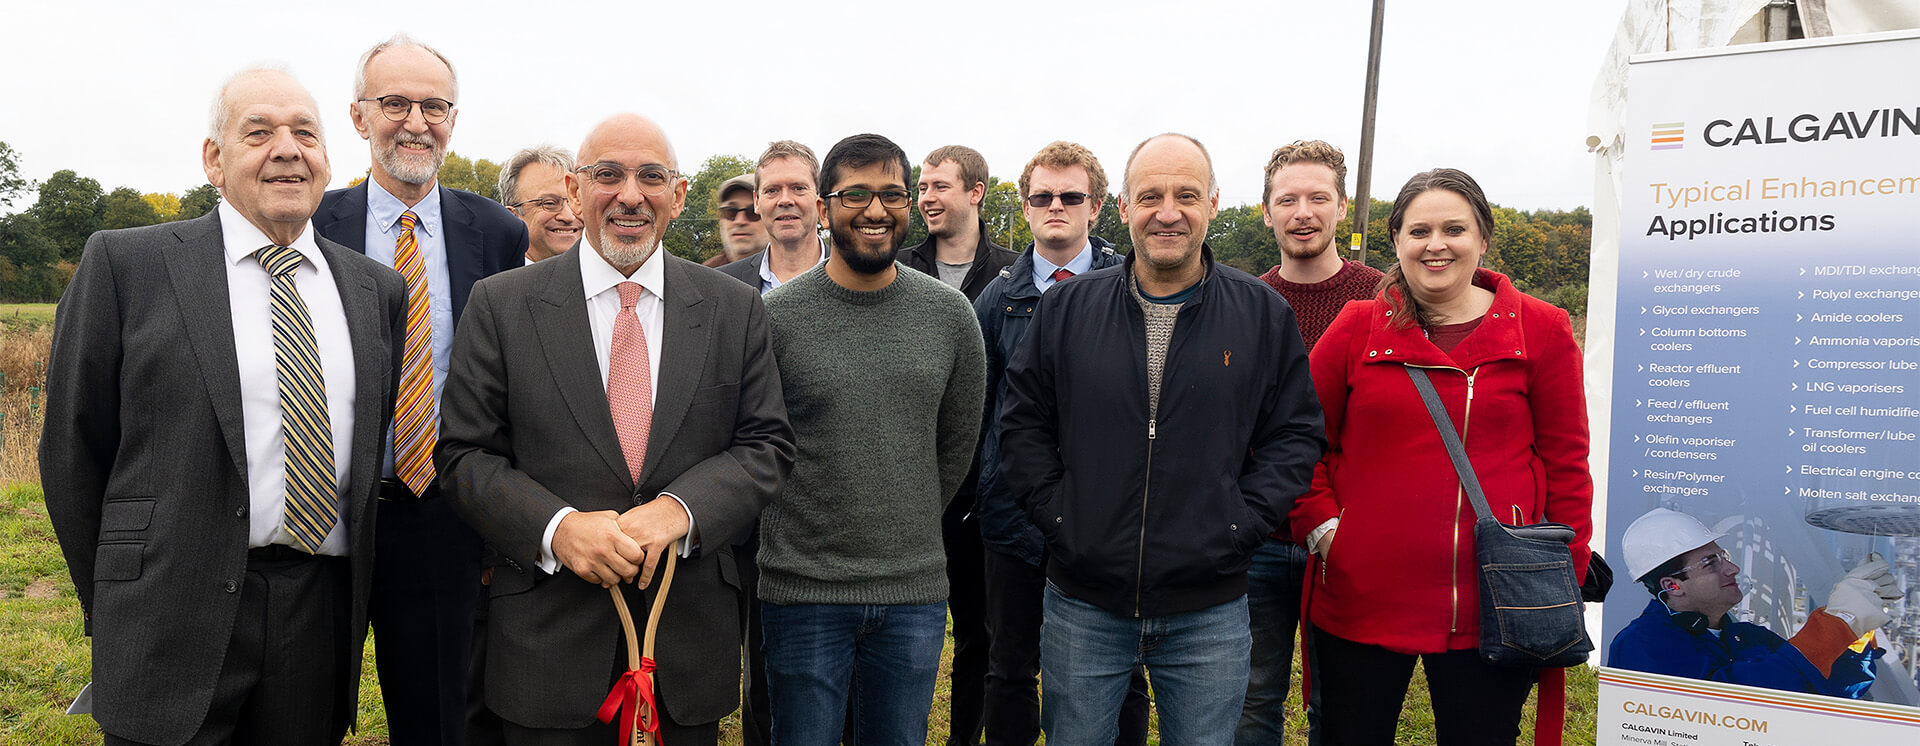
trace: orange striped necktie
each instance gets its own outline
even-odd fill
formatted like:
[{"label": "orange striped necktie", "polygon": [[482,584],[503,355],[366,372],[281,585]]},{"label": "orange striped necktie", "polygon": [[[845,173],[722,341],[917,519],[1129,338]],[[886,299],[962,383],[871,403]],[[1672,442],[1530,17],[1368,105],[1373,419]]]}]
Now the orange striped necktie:
[{"label": "orange striped necktie", "polygon": [[395,473],[416,496],[424,496],[436,476],[431,455],[437,436],[437,422],[432,384],[432,332],[429,314],[429,297],[423,261],[415,235],[418,217],[408,210],[399,219],[401,230],[396,242],[395,267],[404,278],[408,291],[403,369],[393,419]]},{"label": "orange striped necktie", "polygon": [[297,250],[272,244],[254,253],[271,278],[270,303],[272,340],[274,344],[285,463],[286,500],[283,526],[295,539],[299,549],[315,555],[338,521],[337,482],[323,369],[309,312],[298,292],[294,274],[304,259]]}]

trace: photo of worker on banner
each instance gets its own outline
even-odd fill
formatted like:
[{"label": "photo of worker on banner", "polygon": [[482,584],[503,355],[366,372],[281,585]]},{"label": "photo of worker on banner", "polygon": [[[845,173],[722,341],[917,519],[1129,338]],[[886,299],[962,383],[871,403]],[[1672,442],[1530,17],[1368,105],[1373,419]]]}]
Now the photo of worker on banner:
[{"label": "photo of worker on banner", "polygon": [[1609,665],[1632,670],[1855,699],[1863,698],[1875,681],[1875,664],[1887,651],[1875,643],[1876,631],[1892,620],[1885,607],[1902,597],[1889,563],[1875,552],[1846,574],[1825,596],[1827,604],[1810,612],[1789,639],[1762,625],[1734,619],[1730,612],[1747,604],[1741,566],[1720,542],[1728,534],[1711,530],[1695,517],[1664,508],[1656,508],[1637,518],[1621,539],[1629,572],[1653,597],[1640,616],[1615,635],[1609,650]]}]

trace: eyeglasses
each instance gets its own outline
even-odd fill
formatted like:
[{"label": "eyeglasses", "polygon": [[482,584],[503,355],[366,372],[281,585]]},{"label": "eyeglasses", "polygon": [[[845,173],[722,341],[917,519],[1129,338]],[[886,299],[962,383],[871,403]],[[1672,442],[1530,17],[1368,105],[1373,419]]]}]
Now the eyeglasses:
[{"label": "eyeglasses", "polygon": [[1710,574],[1718,572],[1722,563],[1731,563],[1730,554],[1727,550],[1723,549],[1705,557],[1698,562],[1681,568],[1670,575],[1683,580],[1688,579],[1689,574],[1696,570]]},{"label": "eyeglasses", "polygon": [[429,124],[439,124],[446,120],[454,106],[451,102],[438,98],[431,98],[424,100],[414,100],[397,94],[374,98],[360,98],[357,102],[379,102],[382,114],[389,120],[398,122],[407,120],[415,104],[419,106],[423,120]]},{"label": "eyeglasses", "polygon": [[630,168],[617,164],[603,162],[580,167],[575,170],[604,190],[612,191],[620,188],[626,183],[628,173],[635,174],[641,193],[651,196],[659,196],[665,194],[679,177],[679,173],[661,165],[651,164]]},{"label": "eyeglasses", "polygon": [[1088,200],[1090,195],[1080,192],[1055,193],[1036,193],[1026,197],[1026,202],[1030,207],[1043,209],[1051,206],[1053,200],[1057,197],[1063,206],[1069,207],[1081,205]]},{"label": "eyeglasses", "polygon": [[754,206],[735,206],[727,205],[717,209],[723,221],[733,221],[744,212],[745,219],[750,222],[756,222],[761,218]]},{"label": "eyeglasses", "polygon": [[911,193],[903,190],[891,190],[875,191],[863,189],[846,189],[823,195],[827,199],[838,198],[843,206],[850,208],[862,208],[870,204],[876,196],[880,199],[882,206],[891,209],[901,209],[907,207],[911,200]]},{"label": "eyeglasses", "polygon": [[526,200],[508,205],[513,208],[518,209],[525,206],[537,212],[550,214],[559,212],[566,201],[556,198],[546,197]]}]

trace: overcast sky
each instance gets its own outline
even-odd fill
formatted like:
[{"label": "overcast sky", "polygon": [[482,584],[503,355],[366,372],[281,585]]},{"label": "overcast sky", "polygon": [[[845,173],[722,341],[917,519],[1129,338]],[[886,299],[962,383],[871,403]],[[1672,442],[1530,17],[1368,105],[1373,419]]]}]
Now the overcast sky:
[{"label": "overcast sky", "polygon": [[[714,153],[754,156],[772,139],[798,139],[822,153],[842,136],[871,131],[893,138],[916,160],[942,144],[965,144],[984,152],[995,176],[1011,179],[1038,148],[1057,138],[1082,142],[1099,156],[1116,184],[1130,148],[1147,135],[1174,129],[1200,138],[1213,153],[1225,205],[1258,201],[1262,166],[1272,148],[1298,138],[1325,138],[1357,164],[1370,6],[1365,0],[1063,3],[990,0],[922,4],[820,3],[524,0],[443,4],[387,2],[273,3],[34,2],[10,4],[0,36],[0,138],[20,153],[23,176],[38,180],[65,168],[114,187],[178,193],[205,181],[198,158],[213,90],[231,72],[258,61],[285,64],[321,102],[336,188],[366,171],[370,154],[348,119],[353,64],[366,47],[403,29],[441,50],[455,63],[461,86],[453,151],[500,162],[520,147],[547,142],[574,149],[593,122],[614,111],[636,110],[662,122],[689,173]],[[1394,0],[1387,2],[1373,193],[1388,200],[1409,175],[1432,166],[1457,166],[1475,175],[1496,203],[1528,210],[1591,205],[1592,161],[1584,146],[1589,91],[1626,0]]]}]

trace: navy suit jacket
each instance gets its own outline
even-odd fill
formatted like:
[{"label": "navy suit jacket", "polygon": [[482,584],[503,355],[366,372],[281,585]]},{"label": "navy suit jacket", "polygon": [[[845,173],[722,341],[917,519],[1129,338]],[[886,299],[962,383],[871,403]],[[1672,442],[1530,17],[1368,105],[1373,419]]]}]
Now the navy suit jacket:
[{"label": "navy suit jacket", "polygon": [[[525,254],[529,245],[529,234],[524,222],[500,204],[474,193],[437,186],[441,198],[452,312],[456,327],[474,282],[496,273],[525,265]],[[365,255],[368,186],[363,183],[350,188],[328,191],[312,219],[320,235]]]}]

